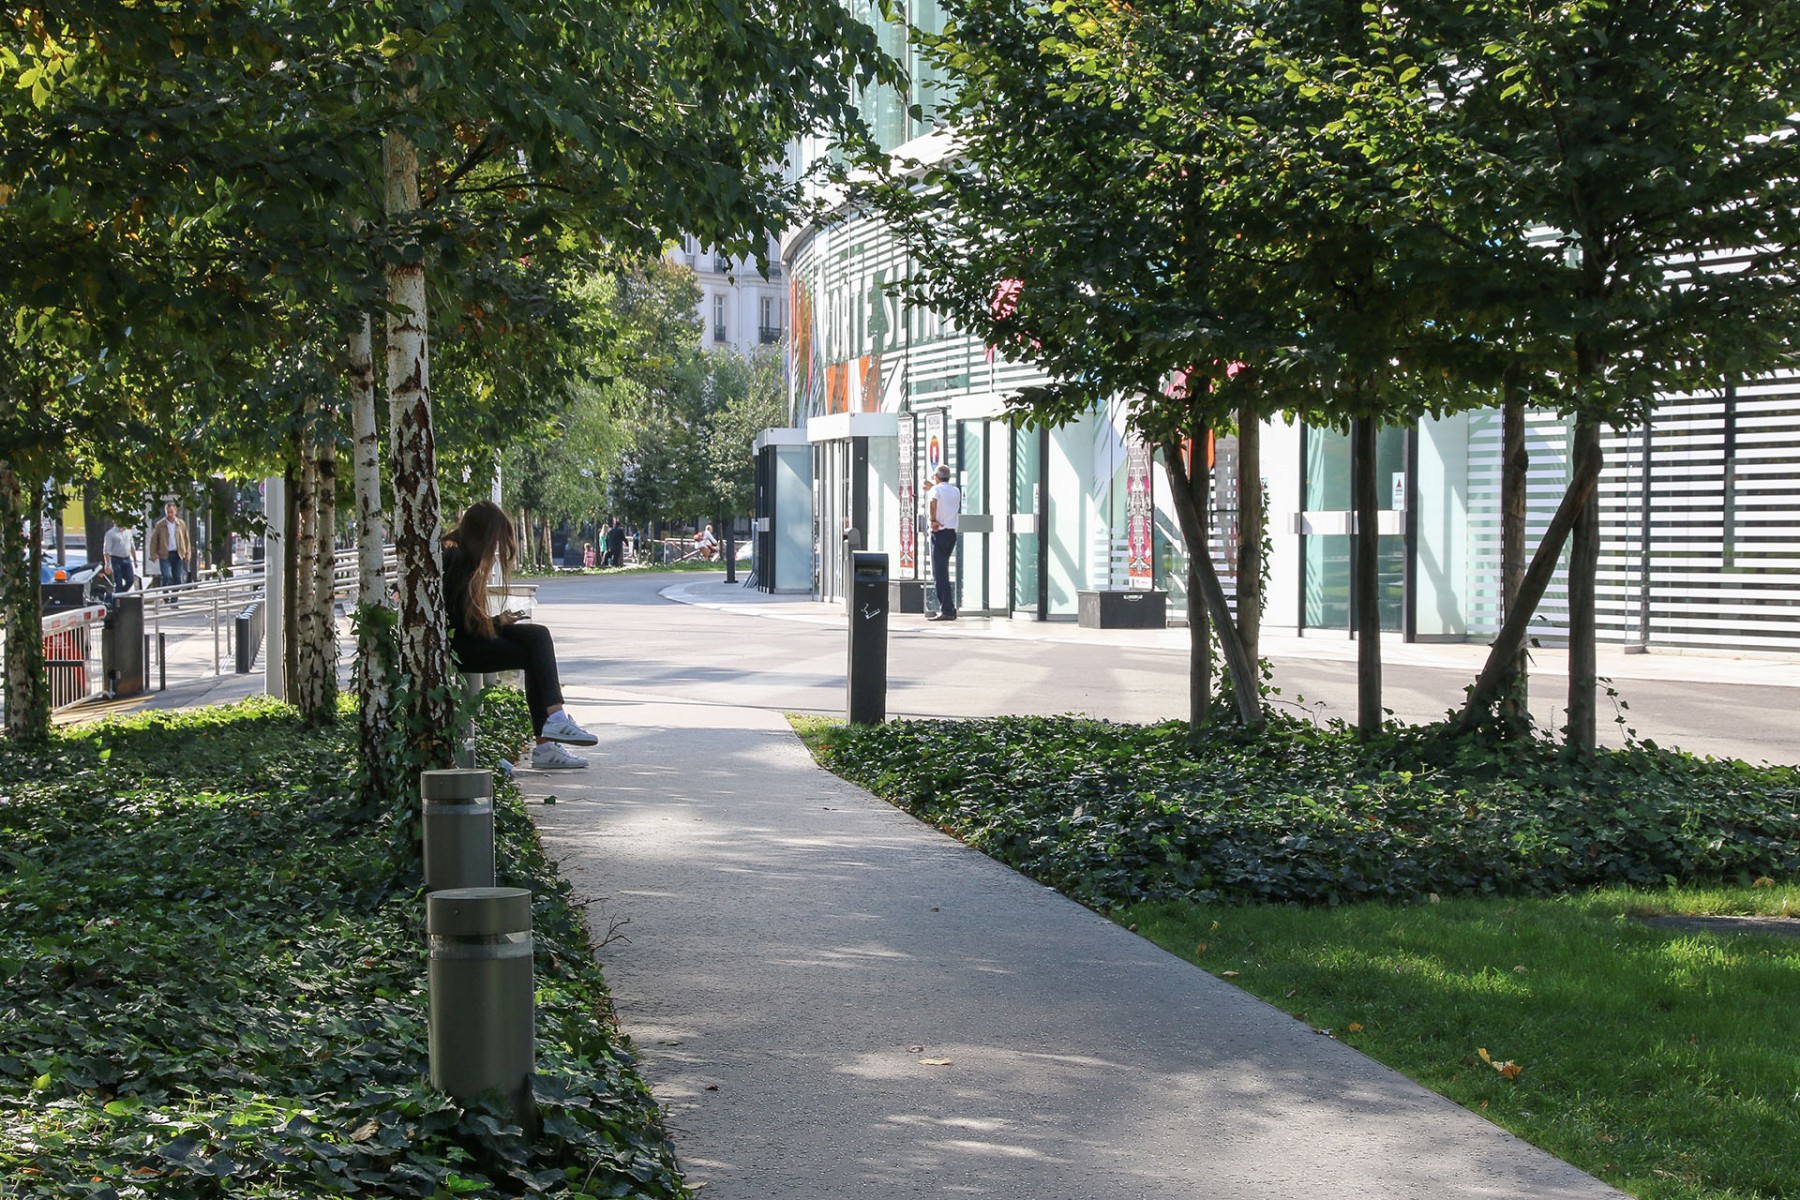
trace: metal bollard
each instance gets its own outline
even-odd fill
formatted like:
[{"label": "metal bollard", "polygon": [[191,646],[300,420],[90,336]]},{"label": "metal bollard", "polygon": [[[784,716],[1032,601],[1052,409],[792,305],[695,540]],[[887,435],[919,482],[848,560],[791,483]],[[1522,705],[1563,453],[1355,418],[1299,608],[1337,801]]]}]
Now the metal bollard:
[{"label": "metal bollard", "polygon": [[847,718],[851,724],[880,724],[884,722],[887,685],[888,595],[888,557],[885,553],[853,551],[851,555],[847,681]]},{"label": "metal bollard", "polygon": [[496,882],[492,772],[486,770],[450,769],[421,771],[420,780],[425,885],[428,892],[451,888],[491,888]]},{"label": "metal bollard", "polygon": [[521,1127],[532,1131],[536,1120],[531,1078],[534,1068],[533,940],[531,933],[531,892],[522,888],[475,887],[438,891],[427,895],[429,1026],[429,1068],[431,1084],[464,1103],[484,1092],[496,1091],[505,1097]]}]

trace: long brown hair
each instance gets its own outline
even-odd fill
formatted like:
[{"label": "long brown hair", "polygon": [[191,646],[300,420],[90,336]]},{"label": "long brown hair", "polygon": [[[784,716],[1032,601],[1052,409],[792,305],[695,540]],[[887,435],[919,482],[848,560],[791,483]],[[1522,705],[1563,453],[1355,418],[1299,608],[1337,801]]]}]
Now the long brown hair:
[{"label": "long brown hair", "polygon": [[465,595],[445,598],[447,603],[462,603],[466,627],[487,636],[493,636],[496,627],[488,612],[487,591],[489,575],[497,562],[500,568],[503,586],[510,588],[510,572],[517,560],[519,548],[514,526],[503,509],[491,501],[480,501],[466,509],[457,525],[443,537],[444,544],[456,546],[471,562],[472,568]]}]

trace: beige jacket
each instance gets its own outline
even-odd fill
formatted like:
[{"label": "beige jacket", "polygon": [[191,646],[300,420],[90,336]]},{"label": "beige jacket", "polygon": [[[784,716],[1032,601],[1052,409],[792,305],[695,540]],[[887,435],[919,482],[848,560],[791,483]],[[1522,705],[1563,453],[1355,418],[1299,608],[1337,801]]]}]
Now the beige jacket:
[{"label": "beige jacket", "polygon": [[[150,557],[153,563],[163,561],[170,551],[169,538],[169,524],[166,518],[159,517],[154,523],[150,543]],[[190,537],[185,522],[176,519],[176,545],[172,548],[179,553],[184,564],[193,562]]]}]

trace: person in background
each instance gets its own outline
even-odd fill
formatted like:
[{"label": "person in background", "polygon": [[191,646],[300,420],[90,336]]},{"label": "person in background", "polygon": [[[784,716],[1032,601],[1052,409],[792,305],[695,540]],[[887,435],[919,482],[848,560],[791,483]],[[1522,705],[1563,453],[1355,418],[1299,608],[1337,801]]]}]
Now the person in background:
[{"label": "person in background", "polygon": [[136,583],[134,564],[135,549],[133,531],[114,522],[104,536],[103,552],[115,585],[115,591],[121,593],[129,591]]},{"label": "person in background", "polygon": [[593,569],[596,564],[595,548],[592,542],[584,543],[583,558],[583,567],[586,569]]},{"label": "person in background", "polygon": [[947,465],[940,465],[935,472],[936,482],[928,492],[928,512],[931,535],[931,555],[933,579],[939,606],[939,610],[926,619],[934,621],[955,621],[958,615],[955,595],[950,578],[950,560],[957,543],[961,498],[960,489],[950,482],[952,472]]},{"label": "person in background", "polygon": [[615,516],[605,534],[605,564],[615,568],[624,566],[624,554],[626,538],[626,530]]},{"label": "person in background", "polygon": [[594,746],[599,739],[576,723],[565,711],[552,635],[544,626],[528,623],[522,611],[508,611],[495,616],[488,613],[488,579],[497,565],[505,585],[518,558],[519,546],[513,525],[502,508],[489,501],[480,501],[466,510],[458,524],[443,537],[444,591],[451,652],[461,671],[476,673],[522,670],[536,742],[530,765],[539,770],[579,769],[588,766],[588,760],[565,749],[565,745]]},{"label": "person in background", "polygon": [[179,518],[177,505],[173,500],[165,503],[165,516],[154,525],[151,536],[150,557],[158,566],[162,587],[177,586],[186,581],[186,567],[192,560],[191,540],[186,524]]},{"label": "person in background", "polygon": [[711,561],[718,556],[719,542],[713,531],[713,527],[709,522],[695,540],[696,548],[703,561]]}]

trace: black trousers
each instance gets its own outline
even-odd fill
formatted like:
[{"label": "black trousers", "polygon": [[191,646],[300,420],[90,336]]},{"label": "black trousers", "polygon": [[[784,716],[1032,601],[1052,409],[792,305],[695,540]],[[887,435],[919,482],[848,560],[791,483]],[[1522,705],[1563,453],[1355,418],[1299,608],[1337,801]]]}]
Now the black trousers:
[{"label": "black trousers", "polygon": [[950,578],[950,562],[957,543],[958,532],[953,529],[938,529],[931,532],[931,556],[933,576],[940,612],[947,616],[955,616],[958,610],[955,595]]},{"label": "black trousers", "polygon": [[459,669],[465,673],[489,673],[510,670],[523,670],[527,700],[535,735],[541,732],[550,708],[563,705],[563,701],[552,635],[546,627],[529,622],[497,627],[495,637],[451,633],[451,650]]}]

